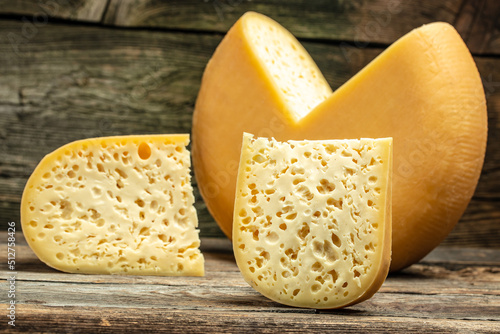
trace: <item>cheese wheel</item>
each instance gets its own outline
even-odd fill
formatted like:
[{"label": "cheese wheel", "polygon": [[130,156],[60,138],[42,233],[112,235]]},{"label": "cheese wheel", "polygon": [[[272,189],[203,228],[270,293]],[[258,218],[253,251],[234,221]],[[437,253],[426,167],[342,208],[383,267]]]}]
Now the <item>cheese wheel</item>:
[{"label": "cheese wheel", "polygon": [[314,308],[337,308],[358,303],[371,297],[383,283],[389,270],[391,249],[391,203],[392,139],[331,140],[279,142],[244,134],[237,181],[233,231],[233,248],[237,264],[245,280],[255,289],[274,301],[291,306]]},{"label": "cheese wheel", "polygon": [[[394,137],[393,220],[393,253],[391,270],[401,269],[421,259],[446,237],[461,217],[474,192],[483,164],[487,133],[486,105],[481,80],[474,62],[462,39],[451,25],[444,23],[434,23],[415,29],[397,41],[333,94],[323,100],[326,90],[324,80],[311,59],[284,28],[268,18],[256,13],[247,13],[232,27],[218,47],[205,69],[193,119],[193,162],[198,185],[209,211],[227,236],[231,237],[232,217],[241,134],[246,131],[262,137],[273,137],[278,140],[379,138]],[[295,101],[286,96],[291,91],[301,96],[297,104],[302,108],[310,107],[305,113],[294,112]],[[286,42],[276,43],[272,31],[278,31]],[[281,78],[286,78],[288,85],[283,85]]]},{"label": "cheese wheel", "polygon": [[204,276],[204,259],[199,250],[199,232],[196,228],[198,223],[190,179],[190,155],[186,147],[189,141],[189,135],[146,135],[96,138],[77,141],[66,145],[45,156],[36,168],[26,184],[21,203],[21,221],[24,235],[29,245],[41,261],[58,270],[73,273],[100,274],[170,275]]}]

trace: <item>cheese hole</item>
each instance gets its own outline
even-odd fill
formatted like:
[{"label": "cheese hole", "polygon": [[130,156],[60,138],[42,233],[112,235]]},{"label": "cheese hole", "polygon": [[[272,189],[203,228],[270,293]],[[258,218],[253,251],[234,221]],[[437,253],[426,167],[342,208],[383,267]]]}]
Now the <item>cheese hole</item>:
[{"label": "cheese hole", "polygon": [[140,207],[144,207],[145,204],[143,200],[141,199],[137,199],[135,202],[135,204],[139,206]]},{"label": "cheese hole", "polygon": [[311,291],[314,293],[318,292],[321,288],[321,285],[317,283],[313,284],[311,287]]},{"label": "cheese hole", "polygon": [[123,178],[127,178],[128,176],[124,171],[118,168],[116,168],[115,171],[116,172]]},{"label": "cheese hole", "polygon": [[57,259],[62,260],[63,260],[64,256],[64,254],[60,252],[56,254]]},{"label": "cheese hole", "polygon": [[336,270],[332,269],[331,271],[328,271],[328,273],[332,278],[333,283],[335,283],[336,282],[338,278],[338,274]]},{"label": "cheese hole", "polygon": [[94,197],[97,197],[101,195],[102,191],[99,187],[95,186],[97,187],[93,187],[92,189],[92,193]]},{"label": "cheese hole", "polygon": [[335,246],[340,247],[341,245],[341,241],[339,237],[334,233],[332,233],[332,241]]},{"label": "cheese hole", "polygon": [[300,291],[300,289],[295,289],[292,294],[294,295],[292,296],[297,296]]},{"label": "cheese hole", "polygon": [[310,229],[308,224],[306,223],[304,223],[302,228],[301,229],[298,233],[299,238],[303,240],[307,237],[310,232]]},{"label": "cheese hole", "polygon": [[32,220],[33,221],[29,221],[31,222],[29,223],[31,227],[35,228],[36,226],[37,228],[38,223],[36,221]]},{"label": "cheese hole", "polygon": [[167,238],[165,234],[159,234],[158,237],[161,241],[165,243],[167,242]]},{"label": "cheese hole", "polygon": [[138,150],[138,154],[140,158],[144,160],[148,159],[151,155],[151,149],[149,145],[147,143],[143,142],[139,145]]},{"label": "cheese hole", "polygon": [[323,270],[323,266],[318,262],[316,262],[312,265],[311,269],[316,272],[322,271]]},{"label": "cheese hole", "polygon": [[368,182],[372,184],[377,182],[377,177],[375,176],[370,176],[368,180]]},{"label": "cheese hole", "polygon": [[51,173],[48,172],[44,174],[43,177],[45,179],[46,179],[50,178],[51,174]]},{"label": "cheese hole", "polygon": [[286,230],[287,229],[287,225],[284,223],[283,223],[279,225],[279,228],[282,230]]},{"label": "cheese hole", "polygon": [[275,232],[270,232],[267,236],[267,240],[271,243],[276,243],[279,239],[279,237],[277,233]]}]

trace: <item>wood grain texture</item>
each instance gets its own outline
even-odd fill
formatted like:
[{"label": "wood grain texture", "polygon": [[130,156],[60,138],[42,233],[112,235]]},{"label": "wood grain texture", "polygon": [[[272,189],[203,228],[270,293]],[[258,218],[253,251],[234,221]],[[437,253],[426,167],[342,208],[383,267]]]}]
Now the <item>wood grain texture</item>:
[{"label": "wood grain texture", "polygon": [[38,25],[44,24],[51,19],[64,19],[89,22],[100,22],[102,19],[109,0],[3,0],[0,9],[0,14],[15,15],[23,16],[25,20],[33,21]]},{"label": "wood grain texture", "polygon": [[[91,137],[113,135],[163,133],[189,133],[193,109],[204,67],[223,36],[210,34],[130,30],[61,24],[49,24],[39,28],[31,38],[12,42],[6,37],[9,32],[20,33],[24,23],[14,20],[2,20],[0,24],[0,169],[0,225],[4,228],[8,220],[19,221],[19,203],[26,180],[42,157],[62,145],[74,140]],[[461,221],[444,244],[449,245],[500,247],[500,231],[497,227],[500,220],[500,104],[500,58],[478,57],[476,61],[482,77],[487,97],[489,118],[489,140],[484,168],[475,196]],[[359,48],[327,43],[305,42],[305,46],[311,54],[333,88],[337,88],[381,52],[381,48]],[[206,209],[195,185],[196,205],[198,210],[202,236],[223,236]]]},{"label": "wood grain texture", "polygon": [[484,54],[500,54],[500,29],[499,24],[500,6],[497,0],[473,0],[421,1],[417,2],[394,0],[356,1],[324,1],[306,2],[298,0],[285,2],[281,0],[267,1],[229,0],[188,1],[134,0],[111,0],[103,21],[105,24],[132,27],[147,27],[204,31],[226,32],[233,23],[244,13],[251,10],[268,15],[282,24],[296,36],[300,38],[336,41],[348,41],[351,46],[365,47],[371,43],[389,44],[411,30],[424,24],[439,21],[447,22],[455,25],[473,53]]},{"label": "wood grain texture", "polygon": [[426,23],[437,21],[453,22],[459,11],[462,0],[406,2],[397,0],[356,1],[324,1],[306,2],[298,0],[288,1],[277,0],[269,1],[229,0],[188,1],[134,0],[111,0],[108,10],[104,19],[104,23],[113,25],[141,27],[154,27],[224,32],[244,13],[251,10],[270,16],[288,28],[292,33],[301,38],[308,38],[334,40],[344,40],[364,42],[391,43],[405,33],[414,28]]},{"label": "wood grain texture", "polygon": [[317,1],[313,3],[300,0],[287,1],[279,0],[266,1],[234,0],[176,0],[172,1],[152,0],[3,0],[0,9],[0,15],[19,15],[26,21],[35,21],[35,25],[44,25],[47,20],[66,20],[98,23],[112,26],[150,28],[169,30],[189,30],[193,31],[225,33],[234,22],[246,11],[257,11],[269,16],[280,22],[299,38],[343,42],[355,47],[366,47],[371,44],[389,44],[412,29],[431,22],[441,21],[453,24],[463,37],[472,53],[481,54],[500,55],[500,3],[495,0],[454,0],[436,1],[428,0],[416,2],[397,0],[355,1]]},{"label": "wood grain texture", "polygon": [[[460,333],[464,332],[489,333],[500,330],[500,250],[438,248],[420,263],[398,273],[390,275],[378,293],[369,300],[354,306],[335,311],[294,308],[272,302],[254,291],[243,279],[234,261],[229,241],[202,238],[202,249],[206,258],[206,277],[170,277],[91,275],[66,274],[52,269],[40,262],[26,244],[21,233],[16,233],[16,331],[27,332],[144,332],[193,333],[214,332],[227,333],[247,331],[266,333],[300,332],[337,333],[363,332],[378,333],[399,332],[420,333],[429,332]],[[6,268],[6,251],[0,253],[0,280],[3,285],[12,273]],[[0,249],[5,250],[7,237],[6,232],[0,232]],[[5,308],[9,300],[4,293],[0,298],[0,307]],[[480,258],[483,262],[474,262],[474,258]],[[457,263],[464,267],[457,270]]]},{"label": "wood grain texture", "polygon": [[500,54],[500,2],[493,0],[465,0],[455,22],[456,27],[466,42],[470,50],[476,54]]}]

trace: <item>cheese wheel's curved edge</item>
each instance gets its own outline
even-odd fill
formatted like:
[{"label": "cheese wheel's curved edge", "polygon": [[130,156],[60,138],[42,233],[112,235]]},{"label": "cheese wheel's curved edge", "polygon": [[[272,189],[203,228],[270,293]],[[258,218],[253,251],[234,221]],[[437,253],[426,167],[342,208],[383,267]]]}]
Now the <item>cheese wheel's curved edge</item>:
[{"label": "cheese wheel's curved edge", "polygon": [[[284,110],[285,106],[278,93],[275,86],[269,78],[260,62],[249,46],[248,41],[244,40],[246,20],[255,16],[259,17],[264,16],[255,12],[247,12],[234,23],[217,47],[205,68],[201,81],[200,88],[195,104],[192,121],[192,151],[194,175],[201,195],[205,201],[207,209],[219,227],[228,239],[232,240],[232,219],[222,215],[225,210],[217,206],[217,201],[212,200],[220,195],[219,190],[225,186],[219,186],[213,176],[205,172],[209,167],[205,166],[211,163],[210,160],[218,158],[210,156],[206,153],[210,148],[201,137],[205,136],[201,133],[209,127],[205,122],[200,122],[200,118],[204,120],[211,118],[212,110],[204,105],[213,102],[213,89],[208,90],[218,83],[220,73],[214,67],[221,57],[232,51],[239,53],[236,58],[244,58],[252,70],[253,74],[260,82],[274,106],[274,114],[279,116],[281,121],[290,122],[290,118],[285,116]],[[238,43],[237,49],[232,47],[231,43]],[[247,76],[247,80],[252,79]]]},{"label": "cheese wheel's curved edge", "polygon": [[[291,39],[296,41],[295,37],[287,30],[278,23],[265,15],[250,11],[241,16],[223,38],[208,62],[203,74],[200,88],[195,105],[192,122],[192,146],[193,168],[199,191],[206,204],[207,209],[225,235],[231,240],[232,236],[232,213],[226,206],[234,204],[234,198],[227,199],[224,194],[225,189],[235,189],[235,184],[227,184],[223,182],[228,176],[237,170],[236,155],[234,161],[229,162],[233,167],[224,166],[217,168],[217,173],[223,173],[218,180],[214,175],[212,166],[217,157],[212,155],[213,147],[206,143],[207,132],[229,131],[232,129],[212,129],[217,123],[206,124],[219,109],[218,103],[227,103],[229,99],[238,100],[235,96],[228,97],[224,96],[225,86],[220,84],[222,80],[231,81],[236,77],[243,80],[257,92],[254,98],[259,99],[260,103],[268,106],[265,111],[269,126],[260,128],[250,128],[244,125],[245,131],[253,132],[260,136],[268,136],[271,131],[276,138],[276,131],[285,127],[297,128],[298,124],[293,118],[284,101],[283,96],[278,87],[250,42],[247,30],[255,19],[267,22]],[[331,89],[326,80],[314,61],[301,44],[297,41],[296,47],[317,71],[319,83],[325,86],[331,94]],[[239,67],[235,69],[239,73],[229,70],[234,59],[245,61],[245,68]],[[230,143],[218,141],[218,145],[238,145],[233,151],[239,154],[241,147],[241,142]],[[255,113],[265,114],[256,107],[251,109]],[[230,87],[238,90],[240,85],[239,81]],[[235,179],[235,174],[228,177]],[[246,94],[249,90],[243,90]],[[240,110],[234,110],[235,114]]]},{"label": "cheese wheel's curved edge", "polygon": [[[431,233],[434,237],[426,239],[424,243],[421,237],[416,238],[420,244],[414,247],[412,251],[402,250],[402,247],[409,248],[410,234],[424,233],[416,223],[402,229],[399,219],[400,209],[394,217],[393,257],[390,271],[397,271],[403,269],[425,257],[429,252],[442,242],[458,222],[466,209],[475,191],[483,165],[487,138],[487,114],[486,101],[480,76],[475,63],[466,45],[452,25],[444,22],[434,22],[415,29],[400,38],[379,55],[354,76],[334,92],[331,96],[301,120],[305,127],[320,123],[322,115],[330,108],[334,110],[338,100],[344,99],[344,94],[356,89],[367,76],[375,71],[389,59],[393,57],[393,51],[400,50],[405,43],[422,43],[435,54],[431,56],[435,66],[446,73],[446,78],[441,77],[441,81],[447,85],[456,85],[455,89],[451,90],[449,106],[445,113],[450,117],[442,116],[443,120],[455,120],[455,125],[467,123],[467,127],[462,128],[468,131],[460,132],[460,142],[453,148],[460,158],[468,157],[467,165],[462,164],[459,160],[444,173],[448,179],[454,180],[442,184],[453,184],[453,192],[456,196],[450,195],[452,208],[445,212],[427,217],[435,223],[427,224],[425,233]],[[465,105],[470,106],[466,113],[458,115],[455,111]],[[396,186],[406,177],[401,177],[395,172]],[[469,188],[464,179],[473,180],[474,187]],[[451,141],[452,133],[439,134]],[[439,185],[441,181],[435,181],[432,185]],[[397,161],[401,155],[397,152]],[[450,64],[449,59],[455,60]],[[462,89],[459,94],[458,86]],[[395,163],[395,168],[400,167]]]},{"label": "cheese wheel's curved edge", "polygon": [[[32,194],[31,190],[37,182],[47,170],[47,167],[59,156],[65,152],[79,148],[83,145],[105,145],[119,141],[132,141],[135,145],[144,141],[146,142],[150,139],[168,138],[169,142],[175,145],[180,145],[187,146],[189,143],[190,134],[153,134],[151,135],[126,135],[90,138],[77,140],[66,144],[45,155],[37,165],[28,179],[23,191],[20,207],[21,226],[23,231],[27,231],[27,223],[26,218],[29,214],[29,207],[27,203],[31,200]],[[63,266],[59,266],[51,259],[47,258],[48,255],[42,252],[38,252],[36,247],[28,235],[25,235],[26,242],[39,259],[45,264],[50,267],[63,272],[81,274],[83,271],[71,270]],[[202,254],[200,260],[202,264],[201,269],[193,267],[183,273],[170,273],[169,276],[204,276],[204,258]],[[102,270],[90,267],[85,269],[85,274],[105,274]],[[165,274],[150,271],[146,274],[152,276]],[[106,272],[106,274],[124,274],[120,272]],[[199,235],[199,229],[195,232]],[[195,225],[198,226],[197,220]]]}]

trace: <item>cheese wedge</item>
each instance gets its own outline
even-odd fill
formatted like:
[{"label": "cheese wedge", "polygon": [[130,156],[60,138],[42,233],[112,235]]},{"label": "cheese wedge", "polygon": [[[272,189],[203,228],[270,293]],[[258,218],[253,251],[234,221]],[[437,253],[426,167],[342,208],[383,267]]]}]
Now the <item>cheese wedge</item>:
[{"label": "cheese wedge", "polygon": [[270,299],[286,305],[314,308],[337,308],[354,304],[369,298],[377,291],[384,281],[389,269],[391,248],[391,186],[392,164],[392,138],[351,140],[297,141],[279,142],[244,134],[236,191],[233,233],[233,248],[237,264],[245,280],[255,289]]},{"label": "cheese wedge", "polygon": [[45,156],[36,168],[26,184],[21,203],[21,219],[23,232],[28,243],[37,256],[48,265],[59,270],[72,273],[101,274],[177,275],[204,276],[204,259],[199,250],[199,232],[196,228],[198,224],[190,178],[190,155],[186,147],[189,142],[189,135],[146,135],[139,136],[104,137],[77,141],[66,145]]},{"label": "cheese wedge", "polygon": [[[285,29],[272,20],[257,13],[246,13],[228,32],[206,67],[195,109],[193,121],[193,162],[198,185],[209,211],[227,236],[231,237],[232,217],[241,134],[247,131],[261,137],[273,137],[278,140],[379,138],[394,137],[393,218],[393,253],[391,270],[401,269],[421,259],[444,239],[459,220],[474,192],[483,164],[487,133],[487,119],[485,99],[480,77],[470,53],[454,28],[447,23],[434,23],[415,29],[397,41],[327,99],[324,80],[311,59]],[[294,110],[297,103],[305,114]],[[283,36],[280,43],[275,42],[275,36]],[[298,102],[291,97],[299,94]]]}]

